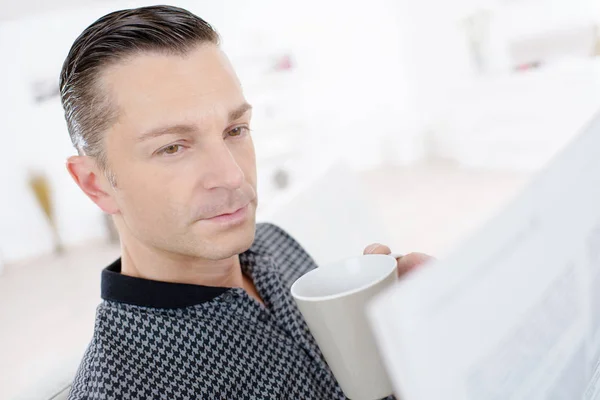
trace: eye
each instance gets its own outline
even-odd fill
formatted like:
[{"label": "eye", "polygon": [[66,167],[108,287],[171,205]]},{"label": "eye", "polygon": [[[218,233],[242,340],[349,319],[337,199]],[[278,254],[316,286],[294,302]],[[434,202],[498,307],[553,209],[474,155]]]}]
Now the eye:
[{"label": "eye", "polygon": [[158,154],[165,154],[172,155],[178,153],[182,146],[178,144],[173,144],[168,146],[167,146],[159,151]]},{"label": "eye", "polygon": [[246,126],[239,126],[230,130],[227,134],[228,136],[235,137],[240,137],[245,135],[251,130]]}]

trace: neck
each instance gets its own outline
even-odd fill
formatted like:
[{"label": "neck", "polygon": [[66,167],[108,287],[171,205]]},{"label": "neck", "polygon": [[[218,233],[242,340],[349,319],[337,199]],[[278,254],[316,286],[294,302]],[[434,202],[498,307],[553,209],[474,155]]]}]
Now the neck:
[{"label": "neck", "polygon": [[221,287],[244,287],[243,276],[238,255],[222,260],[206,260],[197,258],[166,254],[157,250],[144,249],[144,251],[134,250],[122,242],[121,247],[122,258],[121,262],[122,266],[121,273],[129,276],[158,281]]},{"label": "neck", "polygon": [[208,260],[166,253],[143,246],[127,245],[122,239],[121,244],[121,274],[156,281],[219,287],[242,288],[260,303],[264,304],[251,279],[243,274],[238,255],[220,260]]}]

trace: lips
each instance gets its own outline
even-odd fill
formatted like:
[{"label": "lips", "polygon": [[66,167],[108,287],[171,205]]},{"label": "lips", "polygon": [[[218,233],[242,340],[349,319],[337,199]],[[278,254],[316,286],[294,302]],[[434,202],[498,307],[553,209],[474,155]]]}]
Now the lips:
[{"label": "lips", "polygon": [[222,214],[217,215],[210,218],[214,218],[224,216],[235,214],[238,211],[245,207],[246,206],[243,206],[233,211],[224,213]]},{"label": "lips", "polygon": [[249,215],[248,209],[250,205],[246,205],[232,213],[222,214],[204,220],[205,223],[214,224],[222,228],[226,228],[235,226],[241,224],[246,221]]},{"label": "lips", "polygon": [[207,219],[211,219],[215,218],[224,217],[230,216],[237,213],[241,210],[246,208],[250,203],[250,202],[238,208],[231,211],[227,211],[227,212],[216,215],[209,217],[205,218]]}]

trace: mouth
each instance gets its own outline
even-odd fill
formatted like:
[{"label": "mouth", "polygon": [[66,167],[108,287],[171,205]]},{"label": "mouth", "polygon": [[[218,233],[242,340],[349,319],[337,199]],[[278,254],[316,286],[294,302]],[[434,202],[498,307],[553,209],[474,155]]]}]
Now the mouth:
[{"label": "mouth", "polygon": [[221,224],[232,225],[238,224],[246,220],[248,216],[248,212],[249,204],[246,205],[230,213],[226,213],[209,218],[204,220],[209,222]]}]

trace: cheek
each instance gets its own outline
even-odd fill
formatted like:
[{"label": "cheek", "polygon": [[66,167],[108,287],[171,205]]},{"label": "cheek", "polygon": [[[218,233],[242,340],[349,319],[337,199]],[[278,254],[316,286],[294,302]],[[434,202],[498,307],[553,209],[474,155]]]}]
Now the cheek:
[{"label": "cheek", "polygon": [[128,205],[131,215],[135,215],[150,221],[168,217],[172,218],[176,214],[181,213],[177,209],[177,204],[181,202],[182,182],[177,182],[177,177],[170,176],[166,170],[158,171],[145,166],[142,168],[132,168],[119,184],[122,188],[124,200]]}]

